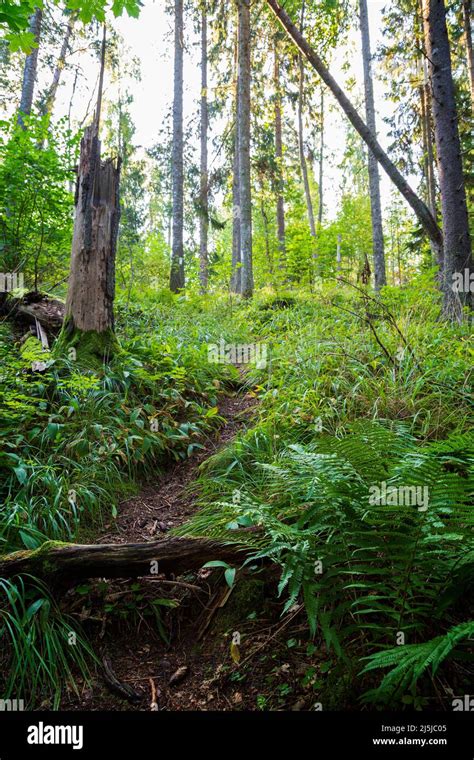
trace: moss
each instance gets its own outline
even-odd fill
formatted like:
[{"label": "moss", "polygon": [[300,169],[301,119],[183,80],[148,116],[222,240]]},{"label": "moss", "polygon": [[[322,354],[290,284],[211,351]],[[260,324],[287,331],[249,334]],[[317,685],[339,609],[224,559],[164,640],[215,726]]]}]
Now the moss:
[{"label": "moss", "polygon": [[28,559],[31,564],[31,568],[28,572],[33,573],[38,570],[43,574],[51,572],[55,570],[54,554],[54,550],[71,545],[70,543],[53,540],[48,540],[35,550],[21,550],[0,556],[0,562],[7,563],[10,561],[19,561]]},{"label": "moss", "polygon": [[265,602],[264,595],[264,581],[256,579],[244,579],[237,582],[236,586],[224,607],[220,610],[216,619],[215,628],[216,632],[220,632],[224,633],[230,630],[238,630],[238,626],[242,624],[252,612],[261,612]]},{"label": "moss", "polygon": [[94,370],[100,369],[104,362],[108,360],[119,351],[119,344],[115,334],[110,328],[102,332],[92,331],[82,331],[75,327],[70,317],[65,320],[61,332],[54,347],[54,355],[59,356],[66,356],[77,362],[79,366]]}]

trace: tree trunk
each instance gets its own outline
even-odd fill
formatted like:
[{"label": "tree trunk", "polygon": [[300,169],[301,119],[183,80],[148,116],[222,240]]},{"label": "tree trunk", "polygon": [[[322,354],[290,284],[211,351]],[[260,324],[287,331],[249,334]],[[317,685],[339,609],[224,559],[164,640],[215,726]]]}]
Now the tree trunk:
[{"label": "tree trunk", "polygon": [[19,125],[24,128],[23,116],[30,116],[33,102],[34,91],[37,75],[37,69],[39,46],[40,42],[43,13],[42,9],[37,8],[31,17],[29,31],[34,36],[35,42],[35,46],[26,57],[24,66],[21,96],[19,107],[18,120]]},{"label": "tree trunk", "polygon": [[427,235],[434,241],[442,242],[442,234],[428,208],[412,189],[394,164],[379,144],[376,137],[364,122],[352,104],[332,76],[315,51],[301,34],[286,13],[275,0],[265,0],[289,35],[334,95],[346,115],[392,181],[413,209]]},{"label": "tree trunk", "polygon": [[40,108],[40,114],[43,116],[47,115],[51,116],[54,106],[61,76],[69,49],[70,43],[77,17],[76,13],[71,13],[68,17],[66,29],[58,59],[55,68],[52,81],[50,86],[44,97],[43,101]]},{"label": "tree trunk", "polygon": [[[427,82],[423,81],[419,89],[420,93],[422,135],[423,147],[423,170],[426,188],[426,196],[427,204],[434,218],[437,219],[436,187],[435,172],[435,166],[433,144],[430,104],[431,100],[429,96],[429,86]],[[440,275],[443,267],[443,249],[442,245],[434,245],[431,241],[431,248],[433,257],[435,262],[439,267]]]},{"label": "tree trunk", "polygon": [[[386,284],[386,279],[382,217],[380,191],[380,181],[377,160],[371,150],[368,150],[368,166],[373,248],[374,274],[374,283],[376,292]],[[371,59],[370,39],[367,0],[359,0],[360,23],[362,46],[366,116],[367,125],[372,134],[376,136],[376,124]]]},{"label": "tree trunk", "polygon": [[285,226],[284,190],[283,169],[283,150],[282,127],[282,106],[280,80],[280,69],[278,47],[278,38],[275,36],[274,47],[274,118],[275,140],[275,157],[277,169],[277,179],[276,183],[277,197],[276,211],[277,221],[277,235],[279,256],[278,261],[278,265],[280,269],[284,269],[286,257]]},{"label": "tree trunk", "polygon": [[[469,287],[469,276],[473,270],[473,266],[459,133],[451,64],[450,47],[446,24],[444,0],[424,0],[423,11],[423,20],[426,51],[429,62],[429,69],[433,99],[433,115],[438,162],[443,230],[444,263],[442,283],[444,295],[444,307],[445,317],[462,319],[462,306],[472,305],[472,294]],[[462,287],[456,287],[457,277],[462,279]],[[464,279],[467,271],[467,287]]]},{"label": "tree trunk", "polygon": [[208,52],[207,37],[207,17],[206,0],[203,0],[201,12],[201,91],[200,114],[200,278],[201,292],[206,293],[208,285],[208,239],[209,217],[208,190],[208,103],[207,89],[208,85],[207,56]]},{"label": "tree trunk", "polygon": [[232,258],[231,291],[235,293],[241,293],[241,258],[240,235],[240,188],[239,159],[238,108],[239,97],[238,92],[238,30],[236,37],[235,64],[235,98],[234,121],[234,129],[232,192],[233,233],[232,246]]},{"label": "tree trunk", "polygon": [[313,207],[310,188],[306,158],[304,150],[303,104],[304,70],[303,58],[300,52],[299,57],[299,83],[298,106],[298,131],[299,153],[301,171],[303,182],[310,234],[314,239],[316,236],[316,232]]},{"label": "tree trunk", "polygon": [[[435,163],[432,127],[432,100],[428,72],[426,52],[424,42],[423,19],[423,0],[418,0],[416,11],[416,23],[415,34],[421,45],[419,66],[420,70],[420,93],[421,115],[424,162],[424,168],[427,204],[434,219],[438,221]],[[443,265],[443,246],[430,241],[433,258],[439,269],[439,277],[441,280]]]},{"label": "tree trunk", "polygon": [[120,577],[124,578],[172,573],[177,574],[190,570],[201,568],[207,561],[218,560],[239,563],[244,560],[248,552],[235,545],[221,544],[212,540],[181,537],[168,537],[158,541],[142,543],[85,545],[75,544],[63,544],[53,541],[47,542],[37,550],[16,552],[0,557],[0,577],[5,578],[24,573],[28,573],[38,577],[49,577],[60,575],[61,578]]},{"label": "tree trunk", "polygon": [[252,242],[251,174],[250,151],[250,94],[251,72],[250,33],[250,0],[238,0],[239,35],[238,48],[238,107],[237,111],[238,133],[239,168],[240,212],[241,283],[241,292],[244,298],[250,298],[253,293]]},{"label": "tree trunk", "polygon": [[[303,103],[304,99],[304,63],[302,54],[299,52],[298,57],[299,79],[298,102],[298,138],[300,165],[303,183],[310,233],[313,238],[316,238],[316,232],[313,207],[308,176],[307,164],[304,149]],[[303,2],[301,8],[300,27],[300,31],[303,32],[304,24],[305,2]],[[317,258],[315,249],[313,253],[313,258]]]},{"label": "tree trunk", "polygon": [[427,94],[428,84],[423,81],[420,88],[421,117],[423,138],[424,158],[424,166],[425,180],[427,192],[427,204],[431,211],[432,215],[436,218],[437,214],[436,199],[436,188],[434,164],[434,156],[432,136],[430,112],[430,103]]},{"label": "tree trunk", "polygon": [[115,291],[115,260],[120,212],[119,192],[120,172],[120,160],[111,159],[101,162],[98,120],[94,119],[93,124],[86,129],[82,139],[75,202],[76,206],[69,282],[63,330],[60,337],[68,346],[76,348],[78,353],[82,352],[87,360],[97,358],[101,360],[115,347],[113,306]]},{"label": "tree trunk", "polygon": [[183,151],[183,57],[184,37],[183,0],[175,0],[174,7],[175,16],[174,37],[174,87],[173,120],[172,171],[173,200],[172,221],[173,234],[170,279],[170,288],[172,292],[177,292],[184,288],[185,283],[184,266],[184,174]]},{"label": "tree trunk", "polygon": [[324,158],[324,89],[321,85],[320,108],[321,121],[320,136],[319,167],[318,199],[318,231],[320,231],[322,224],[324,206],[323,199]]},{"label": "tree trunk", "polygon": [[463,0],[462,7],[463,11],[464,33],[468,74],[469,78],[471,95],[471,101],[474,108],[474,60],[473,45],[471,23],[471,16],[472,0]]},{"label": "tree trunk", "polygon": [[273,284],[273,264],[270,246],[269,233],[269,222],[267,214],[265,208],[265,203],[262,197],[261,204],[261,213],[263,221],[264,228],[265,250],[266,257],[269,269],[270,276]]}]

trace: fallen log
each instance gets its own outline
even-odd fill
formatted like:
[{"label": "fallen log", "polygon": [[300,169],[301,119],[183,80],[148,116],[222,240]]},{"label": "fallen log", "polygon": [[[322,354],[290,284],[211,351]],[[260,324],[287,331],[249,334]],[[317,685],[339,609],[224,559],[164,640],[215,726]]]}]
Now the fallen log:
[{"label": "fallen log", "polygon": [[42,328],[53,336],[57,335],[62,326],[65,312],[65,306],[63,302],[45,294],[36,292],[29,292],[20,297],[7,294],[0,304],[0,315],[14,321],[25,327],[39,322]]},{"label": "fallen log", "polygon": [[199,569],[210,560],[219,560],[239,565],[251,551],[234,544],[225,544],[212,540],[181,537],[168,537],[158,541],[142,543],[84,545],[78,544],[66,544],[54,541],[48,541],[36,550],[23,550],[0,556],[0,579],[26,573],[36,577],[49,578],[60,574],[61,578],[120,577],[155,576],[159,574],[171,574],[178,575],[186,571]]}]

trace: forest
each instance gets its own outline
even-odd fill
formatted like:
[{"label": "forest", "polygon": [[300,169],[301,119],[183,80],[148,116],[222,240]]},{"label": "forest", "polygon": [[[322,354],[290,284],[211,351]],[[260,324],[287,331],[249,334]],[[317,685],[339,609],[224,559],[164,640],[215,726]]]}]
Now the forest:
[{"label": "forest", "polygon": [[[473,323],[474,56],[471,0],[2,0],[0,11],[0,729],[5,713],[45,711],[71,723],[75,712],[152,713],[345,713],[449,716],[474,711],[474,552]],[[44,724],[28,743],[47,743]]]}]

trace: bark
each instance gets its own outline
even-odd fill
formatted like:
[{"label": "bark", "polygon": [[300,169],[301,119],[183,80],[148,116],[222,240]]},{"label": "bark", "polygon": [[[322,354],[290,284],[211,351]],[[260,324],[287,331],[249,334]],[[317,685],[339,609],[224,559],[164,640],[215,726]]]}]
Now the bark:
[{"label": "bark", "polygon": [[429,103],[427,95],[427,87],[424,81],[419,88],[420,92],[421,117],[422,127],[424,158],[424,171],[427,196],[427,204],[435,218],[437,216],[436,201],[436,189],[434,169],[434,157]]},{"label": "bark", "polygon": [[63,544],[51,541],[34,551],[19,551],[0,557],[0,577],[5,578],[19,574],[28,573],[38,577],[48,577],[60,575],[61,578],[118,577],[126,578],[140,576],[152,576],[158,574],[178,574],[186,571],[200,568],[208,561],[219,560],[237,563],[245,560],[246,552],[235,545],[222,544],[212,540],[175,537],[170,537],[157,541],[142,543],[85,545],[75,544]]},{"label": "bark", "polygon": [[[303,116],[304,94],[304,63],[301,51],[298,55],[299,80],[298,101],[298,138],[300,165],[303,183],[310,233],[314,239],[316,236],[316,232],[313,207],[310,188],[306,158],[304,150],[304,133]],[[305,2],[303,2],[301,7],[300,26],[301,33],[303,32],[304,24]],[[316,257],[316,251],[313,256]]]},{"label": "bark", "polygon": [[277,226],[277,233],[279,257],[279,268],[284,270],[286,255],[285,230],[284,184],[283,175],[283,150],[282,127],[282,108],[280,78],[280,69],[278,47],[278,40],[276,36],[274,51],[274,118],[275,140],[275,156],[277,168],[277,202],[276,206]]},{"label": "bark", "polygon": [[[432,124],[432,102],[429,82],[426,52],[423,39],[423,0],[418,0],[416,16],[416,26],[415,33],[417,37],[421,37],[420,83],[420,95],[424,166],[427,205],[431,212],[434,219],[438,221],[437,199],[434,150]],[[431,241],[432,256],[439,267],[439,275],[441,278],[443,265],[443,248],[441,244],[436,245]]]},{"label": "bark", "polygon": [[24,66],[21,96],[19,107],[18,120],[19,125],[24,128],[23,116],[30,116],[33,102],[34,91],[37,75],[38,54],[41,35],[41,30],[43,15],[43,11],[38,7],[30,18],[29,32],[34,35],[35,41],[35,46],[26,57]]},{"label": "bark", "polygon": [[324,167],[324,92],[324,88],[321,86],[320,107],[321,119],[320,140],[319,163],[319,172],[318,195],[318,230],[320,230],[322,225],[323,213],[324,206],[323,199],[323,189]]},{"label": "bark", "polygon": [[238,93],[238,33],[237,31],[235,61],[235,96],[234,129],[233,162],[232,188],[233,228],[232,251],[232,261],[231,290],[236,293],[241,293],[241,258],[240,235],[240,187],[239,164],[239,143],[237,111],[239,98]]},{"label": "bark", "polygon": [[[423,81],[420,87],[421,122],[422,130],[423,152],[423,171],[425,180],[427,204],[434,218],[437,219],[436,187],[435,172],[435,166],[433,144],[430,106],[429,87],[427,82]],[[442,245],[435,245],[431,242],[431,249],[435,261],[438,265],[441,274],[443,265],[443,249]]]},{"label": "bark", "polygon": [[453,80],[452,76],[450,47],[446,24],[444,0],[424,0],[423,9],[423,18],[426,53],[429,61],[429,70],[433,101],[433,116],[438,163],[443,231],[444,264],[442,281],[445,317],[462,319],[462,306],[472,305],[472,295],[468,287],[455,288],[456,275],[463,277],[467,271],[467,277],[474,271],[473,265],[459,132]]},{"label": "bark", "polygon": [[34,292],[26,293],[21,299],[8,298],[7,303],[8,310],[6,310],[5,316],[26,327],[35,324],[38,322],[45,328],[48,333],[54,336],[60,331],[63,323],[65,308],[64,303],[45,294]]},{"label": "bark", "polygon": [[75,25],[77,18],[77,14],[71,13],[68,18],[66,29],[61,48],[56,64],[51,84],[44,98],[40,108],[40,112],[43,116],[47,115],[51,116],[54,106],[61,76],[64,67]]},{"label": "bark", "polygon": [[261,212],[263,221],[264,229],[265,248],[265,252],[269,270],[270,275],[273,281],[273,263],[270,246],[269,233],[269,223],[268,216],[265,209],[265,203],[262,197],[261,204]]},{"label": "bark", "polygon": [[173,233],[170,277],[170,291],[177,292],[185,287],[184,267],[184,173],[183,150],[183,51],[184,44],[183,29],[184,20],[183,15],[183,0],[175,0],[174,7],[175,14],[174,57],[174,87],[173,120],[172,171],[173,200],[172,207],[172,225]]},{"label": "bark", "polygon": [[[368,150],[368,168],[373,247],[374,275],[374,283],[376,292],[386,284],[386,277],[382,217],[380,191],[380,181],[377,160],[371,150]],[[366,116],[367,126],[374,136],[377,136],[371,60],[370,37],[367,4],[367,0],[359,0],[360,23],[364,74],[364,81]]]},{"label": "bark", "polygon": [[463,0],[462,6],[463,12],[464,33],[468,74],[469,78],[472,104],[474,107],[474,59],[472,33],[471,24],[472,4],[472,0]]},{"label": "bark", "polygon": [[208,190],[208,103],[207,90],[208,86],[207,35],[207,12],[205,0],[203,1],[201,12],[201,91],[200,114],[200,278],[201,292],[206,293],[208,285],[208,239],[209,217]]},{"label": "bark", "polygon": [[286,13],[275,0],[266,0],[268,5],[297,46],[333,94],[351,123],[375,156],[379,163],[412,208],[429,238],[438,242],[442,242],[442,234],[430,211],[424,203],[416,194],[380,145],[376,137],[365,123],[315,51],[301,34]]},{"label": "bark", "polygon": [[90,333],[90,338],[98,334],[97,351],[109,350],[113,341],[114,319],[113,306],[115,291],[115,260],[120,210],[119,193],[120,171],[120,159],[101,160],[101,149],[98,134],[98,119],[87,128],[82,139],[75,201],[76,207],[72,248],[71,265],[63,335],[68,342],[80,345],[82,341],[81,333]]},{"label": "bark", "polygon": [[115,262],[120,214],[120,158],[102,161],[99,131],[105,64],[106,42],[106,28],[104,23],[97,103],[93,122],[85,131],[81,143],[75,199],[75,214],[69,282],[64,322],[57,349],[61,350],[63,346],[77,348],[88,362],[103,361],[115,348],[113,301],[115,296]]},{"label": "bark", "polygon": [[238,46],[238,103],[237,114],[238,132],[240,217],[241,280],[241,293],[244,298],[250,298],[253,293],[252,242],[251,173],[250,150],[250,93],[251,71],[250,34],[250,0],[238,0],[239,35]]}]

